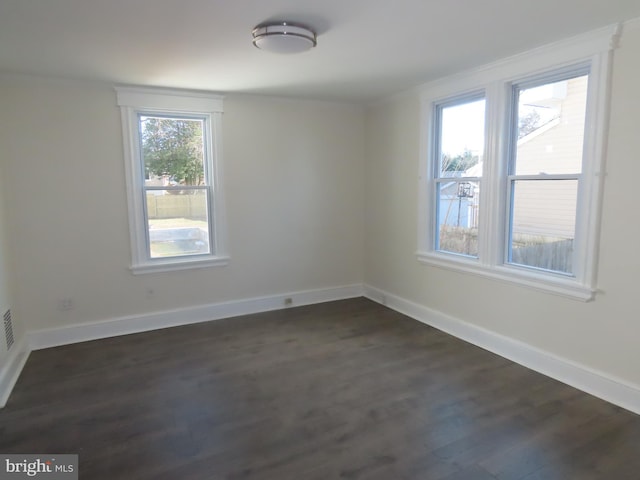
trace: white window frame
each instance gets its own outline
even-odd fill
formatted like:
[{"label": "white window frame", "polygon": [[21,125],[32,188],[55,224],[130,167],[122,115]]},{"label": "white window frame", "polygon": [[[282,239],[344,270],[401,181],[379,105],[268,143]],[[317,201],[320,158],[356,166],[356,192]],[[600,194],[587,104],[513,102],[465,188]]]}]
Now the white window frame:
[{"label": "white window frame", "polygon": [[[224,202],[222,186],[222,129],[223,97],[215,94],[166,89],[116,86],[117,102],[121,109],[130,235],[132,256],[130,268],[134,274],[158,272],[223,265],[228,264],[229,258],[226,252],[226,228]],[[205,169],[206,182],[210,187],[208,218],[211,241],[209,254],[188,255],[163,258],[150,258],[148,232],[144,202],[144,163],[141,157],[139,119],[139,115],[190,116],[204,119],[203,125],[205,142]]]},{"label": "white window frame", "polygon": [[[418,220],[418,260],[425,264],[486,277],[584,301],[593,299],[597,290],[597,269],[602,192],[604,176],[609,109],[611,60],[620,34],[620,26],[608,27],[496,62],[478,69],[449,77],[424,85],[420,91],[421,111],[421,130]],[[586,66],[590,67],[583,155],[583,169],[580,175],[574,251],[574,275],[568,275],[506,263],[509,141],[512,133],[511,119],[513,96],[513,85],[560,72],[577,70]],[[453,99],[477,94],[483,92],[486,100],[485,141],[482,187],[480,196],[477,258],[435,250],[436,222],[436,190],[434,182],[437,138],[436,107]]]}]

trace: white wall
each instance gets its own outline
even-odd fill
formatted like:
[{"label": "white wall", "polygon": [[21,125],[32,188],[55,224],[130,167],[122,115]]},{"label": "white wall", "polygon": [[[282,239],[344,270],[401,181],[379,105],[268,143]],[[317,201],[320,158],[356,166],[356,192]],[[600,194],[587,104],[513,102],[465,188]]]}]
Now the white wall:
[{"label": "white wall", "polygon": [[3,162],[6,157],[2,156],[0,164],[0,372],[2,371],[7,355],[7,348],[4,331],[3,316],[8,309],[12,308],[12,319],[14,338],[14,345],[18,342],[23,333],[20,322],[18,321],[13,308],[10,279],[10,252],[8,246],[7,233],[9,226],[6,220],[5,194],[4,182],[6,178],[3,171],[4,167]]},{"label": "white wall", "polygon": [[[226,98],[223,125],[225,188],[231,261],[229,266],[133,276],[129,269],[130,258],[120,114],[112,86],[17,76],[2,76],[0,82],[4,97],[2,144],[4,149],[10,240],[15,262],[15,306],[30,331],[230,300],[361,283],[363,278],[364,142],[364,111],[358,106],[231,95]],[[58,308],[62,298],[72,298],[75,308],[64,312]]]},{"label": "white wall", "polygon": [[640,316],[637,309],[638,289],[640,274],[640,226],[637,209],[637,181],[640,176],[640,138],[637,121],[640,103],[637,87],[640,82],[640,29],[637,22],[626,29],[614,62],[612,107],[599,269],[599,287],[602,291],[593,302],[585,303],[491,280],[423,265],[416,260],[417,234],[416,228],[419,145],[419,99],[417,94],[407,93],[371,107],[367,113],[366,136],[366,185],[365,282],[374,287],[480,327],[511,338],[640,387]]}]

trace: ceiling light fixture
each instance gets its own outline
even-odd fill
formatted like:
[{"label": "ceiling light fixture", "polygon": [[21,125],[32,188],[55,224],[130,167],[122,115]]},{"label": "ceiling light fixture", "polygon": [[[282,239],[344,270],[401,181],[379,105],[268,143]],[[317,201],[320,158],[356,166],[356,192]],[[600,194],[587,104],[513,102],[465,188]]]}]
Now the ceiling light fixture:
[{"label": "ceiling light fixture", "polygon": [[253,43],[257,48],[271,52],[285,54],[300,53],[310,49],[317,45],[316,33],[312,30],[305,26],[300,24],[286,21],[265,23],[257,26],[252,30],[253,39]]}]

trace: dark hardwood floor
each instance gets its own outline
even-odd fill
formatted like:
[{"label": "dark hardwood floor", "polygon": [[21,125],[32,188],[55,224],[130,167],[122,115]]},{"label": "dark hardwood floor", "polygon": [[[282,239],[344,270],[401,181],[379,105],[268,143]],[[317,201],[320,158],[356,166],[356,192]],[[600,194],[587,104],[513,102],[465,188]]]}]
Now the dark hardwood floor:
[{"label": "dark hardwood floor", "polygon": [[354,299],[126,336],[33,352],[5,409],[0,410],[0,453],[79,453],[81,479],[325,480],[329,479],[366,480],[422,479],[463,480],[511,479],[528,480],[640,479],[640,417],[440,332],[365,299]]}]

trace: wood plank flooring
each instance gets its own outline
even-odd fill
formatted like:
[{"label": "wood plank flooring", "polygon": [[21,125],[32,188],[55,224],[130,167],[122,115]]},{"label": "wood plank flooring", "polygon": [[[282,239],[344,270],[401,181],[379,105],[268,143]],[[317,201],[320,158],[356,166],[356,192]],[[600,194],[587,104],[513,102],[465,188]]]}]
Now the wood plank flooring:
[{"label": "wood plank flooring", "polygon": [[640,417],[421,324],[365,299],[353,299],[223,320],[43,350],[32,353],[8,403],[0,413],[0,453],[79,453],[81,479],[94,480],[290,480],[392,480],[396,479],[445,480],[619,480],[640,478]]}]

